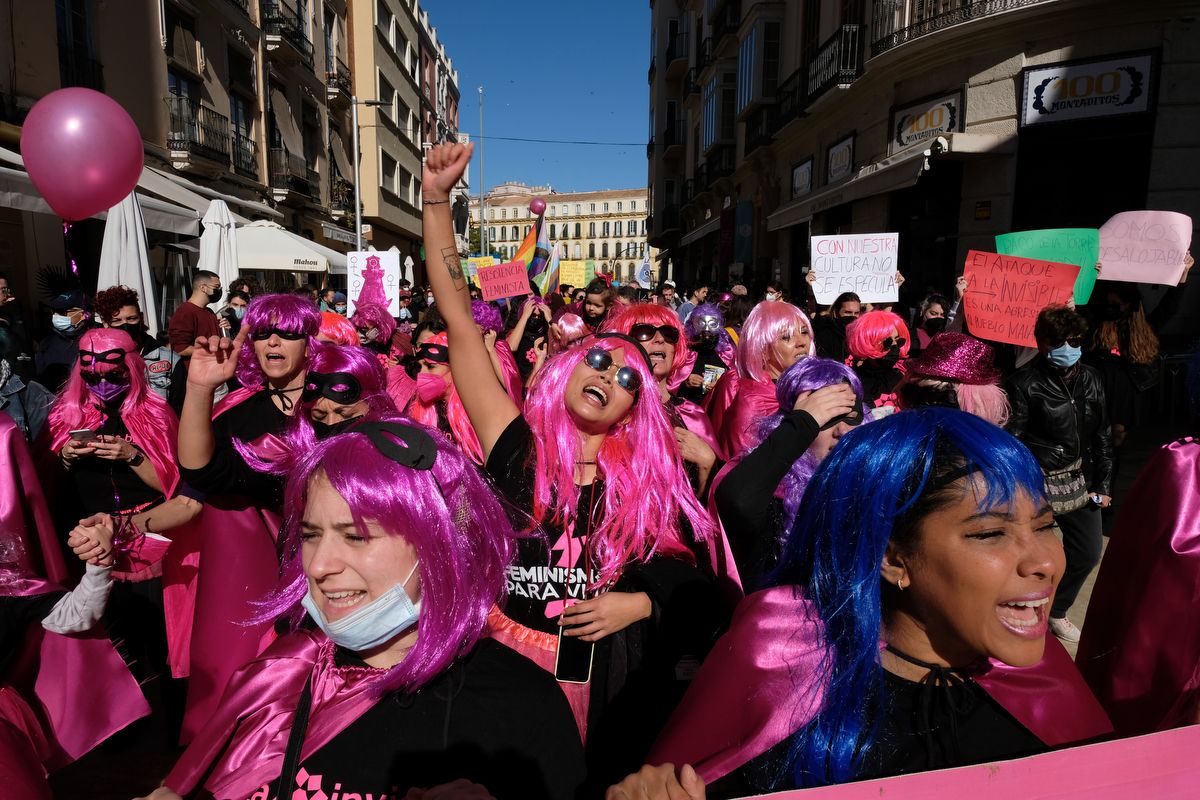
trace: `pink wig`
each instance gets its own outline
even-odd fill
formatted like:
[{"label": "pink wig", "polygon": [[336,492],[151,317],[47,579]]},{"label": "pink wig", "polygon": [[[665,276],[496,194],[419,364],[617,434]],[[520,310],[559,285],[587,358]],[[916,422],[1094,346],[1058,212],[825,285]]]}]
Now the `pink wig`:
[{"label": "pink wig", "polygon": [[[341,372],[353,375],[358,381],[362,389],[361,399],[367,403],[368,409],[365,418],[372,419],[397,415],[398,411],[388,392],[385,372],[373,354],[360,347],[318,342],[310,352],[308,368],[310,372],[329,374]],[[251,468],[261,472],[281,474],[287,471],[295,457],[311,449],[317,441],[312,425],[310,411],[316,400],[301,400],[295,413],[290,418],[284,437],[289,457],[278,461],[267,461],[256,455],[254,449],[235,438],[233,442],[235,448]]]},{"label": "pink wig", "polygon": [[256,355],[252,335],[273,328],[293,333],[301,333],[307,336],[307,352],[311,354],[320,326],[320,314],[315,305],[306,298],[290,294],[268,294],[254,297],[248,306],[242,328],[249,328],[249,335],[242,346],[237,365],[237,378],[244,387],[251,388],[264,386],[265,378]]},{"label": "pink wig", "polygon": [[375,340],[376,343],[387,344],[396,330],[396,322],[385,306],[371,303],[366,303],[357,306],[350,321],[357,330],[368,330],[373,328],[378,330],[378,335]]},{"label": "pink wig", "polygon": [[[482,448],[456,388],[451,373],[444,375],[448,391],[441,397],[429,403],[425,402],[418,393],[414,393],[406,412],[412,419],[431,428],[439,428],[439,404],[444,402],[444,414],[452,439],[464,453],[477,464],[483,465]],[[429,339],[428,343],[448,347],[448,337],[446,332],[442,332]]]},{"label": "pink wig", "polygon": [[877,310],[866,313],[849,325],[846,333],[849,352],[854,358],[863,360],[883,358],[887,353],[882,347],[882,342],[890,336],[894,328],[906,341],[900,352],[901,357],[907,357],[911,344],[909,330],[901,317],[890,311]]},{"label": "pink wig", "polygon": [[[742,328],[738,345],[738,369],[741,378],[767,383],[772,380],[768,368],[772,355],[772,345],[785,336],[794,336],[804,331],[811,337],[812,327],[808,318],[800,308],[785,302],[761,302],[748,315]],[[810,338],[808,356],[815,354],[815,347]]]},{"label": "pink wig", "polygon": [[1005,426],[1010,416],[1011,409],[1007,395],[1001,387],[995,384],[974,385],[957,382],[954,387],[960,409],[989,421],[1000,427]]},{"label": "pink wig", "polygon": [[350,321],[344,316],[335,312],[321,312],[321,318],[318,336],[324,340],[339,345],[349,345],[356,346],[360,344],[358,331]]},{"label": "pink wig", "polygon": [[627,419],[611,427],[597,455],[597,467],[605,482],[603,502],[604,515],[588,544],[600,573],[600,585],[616,578],[629,562],[642,562],[659,553],[694,561],[679,520],[686,517],[697,540],[707,540],[714,526],[690,487],[667,414],[660,401],[652,371],[640,354],[631,353],[632,345],[619,339],[595,337],[548,360],[531,385],[523,413],[533,433],[536,462],[532,516],[537,523],[549,521],[564,527],[574,523],[581,490],[575,483],[575,466],[582,456],[582,437],[563,400],[570,377],[592,346],[608,350],[623,349],[627,355],[624,363],[640,375],[643,385]]},{"label": "pink wig", "polygon": [[490,331],[501,335],[504,330],[503,318],[494,304],[481,300],[474,300],[471,304],[472,316],[476,324],[480,326],[484,332]]},{"label": "pink wig", "polygon": [[567,349],[566,343],[575,341],[587,335],[589,331],[582,317],[572,312],[565,312],[554,323],[559,331],[557,335],[551,335],[549,346],[552,355]]},{"label": "pink wig", "polygon": [[668,384],[673,382],[687,365],[690,350],[682,324],[676,314],[666,307],[656,304],[640,303],[625,307],[607,319],[602,326],[602,331],[615,331],[629,336],[633,326],[639,324],[648,324],[656,327],[671,326],[679,332],[679,339],[675,346],[675,352],[670,372],[667,377]]},{"label": "pink wig", "polygon": [[[172,497],[178,482],[178,467],[176,463],[176,447],[178,420],[167,402],[150,390],[145,377],[145,363],[132,339],[124,330],[100,328],[87,331],[80,339],[79,349],[97,353],[119,349],[124,351],[123,362],[130,386],[121,403],[120,415],[133,443],[141,449],[152,463],[167,498]],[[95,431],[101,426],[104,417],[82,376],[84,368],[77,359],[66,382],[51,410],[49,417],[53,451],[58,452],[69,438],[71,430],[87,428]],[[86,370],[102,375],[117,369],[120,365],[97,362]]]},{"label": "pink wig", "polygon": [[281,589],[262,604],[261,619],[273,619],[286,613],[295,625],[303,618],[299,604],[308,588],[301,555],[301,525],[310,490],[317,481],[324,480],[347,501],[359,532],[366,537],[368,523],[376,523],[390,535],[400,536],[416,550],[421,598],[418,641],[406,657],[383,676],[377,691],[417,691],[472,649],[484,633],[488,612],[504,596],[506,571],[513,558],[517,536],[502,504],[481,474],[443,435],[398,416],[384,420],[415,427],[433,438],[438,453],[430,470],[404,466],[382,454],[365,434],[351,430],[318,443],[301,455],[286,479],[284,508],[288,510],[281,535]]}]

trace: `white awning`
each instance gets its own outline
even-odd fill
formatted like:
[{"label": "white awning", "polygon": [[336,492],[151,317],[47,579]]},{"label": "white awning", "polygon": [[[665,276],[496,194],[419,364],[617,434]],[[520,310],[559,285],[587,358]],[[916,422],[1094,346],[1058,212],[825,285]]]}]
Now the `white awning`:
[{"label": "white awning", "polygon": [[300,272],[331,272],[335,274],[345,274],[347,265],[346,256],[286,230],[275,223],[260,221],[236,228],[237,251],[240,270],[254,270]]},{"label": "white awning", "polygon": [[[146,167],[143,177],[149,172],[167,180],[186,190],[210,199],[221,199],[231,206],[237,205],[249,212],[258,213],[276,220],[283,219],[283,214],[270,206],[258,201],[245,199],[197,184],[180,175],[150,167]],[[249,221],[235,214],[235,222],[241,223]],[[207,201],[200,211],[201,216],[207,211]],[[148,187],[148,191],[156,191]]]},{"label": "white awning", "polygon": [[[185,207],[191,208],[203,216],[207,211],[212,202],[212,198],[205,197],[184,187],[176,182],[168,175],[161,174],[157,171],[149,167],[144,167],[138,183],[140,188]],[[248,223],[250,220],[231,211],[234,222],[240,224]]]},{"label": "white awning", "polygon": [[714,217],[681,237],[678,247],[687,245],[719,230],[720,224],[720,215],[716,214]]},{"label": "white awning", "polygon": [[270,103],[271,111],[285,146],[290,154],[299,156],[304,155],[303,138],[290,105],[282,92],[278,89],[271,89],[270,94]]}]

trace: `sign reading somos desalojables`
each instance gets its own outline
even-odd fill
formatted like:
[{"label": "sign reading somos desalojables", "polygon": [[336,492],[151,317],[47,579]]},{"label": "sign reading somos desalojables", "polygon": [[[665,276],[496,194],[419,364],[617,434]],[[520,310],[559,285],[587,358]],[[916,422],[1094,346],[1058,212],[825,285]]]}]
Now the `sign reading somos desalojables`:
[{"label": "sign reading somos desalojables", "polygon": [[846,292],[854,292],[864,302],[895,302],[899,299],[896,280],[899,233],[874,233],[825,236],[814,236],[811,240],[811,269],[814,276],[812,286],[817,302],[823,305],[832,304],[836,297]]},{"label": "sign reading somos desalojables", "polygon": [[1069,62],[1026,69],[1023,73],[1023,101],[1021,125],[1026,126],[1058,121],[1065,121],[1140,113],[1150,110],[1155,71],[1155,60],[1153,54],[1143,53],[1116,58]]}]

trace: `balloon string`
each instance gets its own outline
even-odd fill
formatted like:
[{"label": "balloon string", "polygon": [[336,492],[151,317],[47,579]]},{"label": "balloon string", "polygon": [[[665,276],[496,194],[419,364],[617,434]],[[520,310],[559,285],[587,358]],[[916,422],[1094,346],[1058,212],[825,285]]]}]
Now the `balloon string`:
[{"label": "balloon string", "polygon": [[72,226],[72,222],[64,221],[63,225],[64,247],[72,269],[72,273],[77,276],[78,272],[77,264],[71,252],[69,241],[69,232]]}]

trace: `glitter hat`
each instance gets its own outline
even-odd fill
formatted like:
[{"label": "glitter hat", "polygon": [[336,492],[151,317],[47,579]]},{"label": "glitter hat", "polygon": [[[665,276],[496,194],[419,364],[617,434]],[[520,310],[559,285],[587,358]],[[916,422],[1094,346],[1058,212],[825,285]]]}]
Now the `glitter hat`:
[{"label": "glitter hat", "polygon": [[908,360],[905,365],[907,373],[911,376],[938,378],[955,381],[970,385],[986,385],[998,383],[1002,376],[1000,370],[994,367],[993,360],[994,352],[991,346],[982,341],[963,334],[950,332],[936,335],[918,357]]}]

